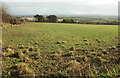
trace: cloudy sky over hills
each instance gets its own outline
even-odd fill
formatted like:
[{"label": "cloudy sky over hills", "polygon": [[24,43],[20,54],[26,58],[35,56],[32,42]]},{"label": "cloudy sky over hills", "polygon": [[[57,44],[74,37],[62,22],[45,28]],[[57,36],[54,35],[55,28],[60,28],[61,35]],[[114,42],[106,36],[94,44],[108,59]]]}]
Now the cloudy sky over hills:
[{"label": "cloudy sky over hills", "polygon": [[111,16],[109,15],[116,16],[118,15],[118,1],[120,0],[1,0],[4,1],[6,3],[9,8],[9,12],[13,15],[33,15],[37,13],[39,14],[46,15],[52,14],[61,15],[104,15]]}]

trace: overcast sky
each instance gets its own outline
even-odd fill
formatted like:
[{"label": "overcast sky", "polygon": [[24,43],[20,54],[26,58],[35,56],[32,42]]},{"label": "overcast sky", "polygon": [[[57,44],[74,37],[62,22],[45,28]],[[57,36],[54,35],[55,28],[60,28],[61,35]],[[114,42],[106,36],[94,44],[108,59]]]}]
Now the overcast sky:
[{"label": "overcast sky", "polygon": [[6,3],[9,8],[9,12],[13,15],[33,15],[37,14],[48,15],[52,14],[61,15],[98,15],[117,16],[118,14],[118,1],[120,0],[1,0],[5,2],[6,2]]}]

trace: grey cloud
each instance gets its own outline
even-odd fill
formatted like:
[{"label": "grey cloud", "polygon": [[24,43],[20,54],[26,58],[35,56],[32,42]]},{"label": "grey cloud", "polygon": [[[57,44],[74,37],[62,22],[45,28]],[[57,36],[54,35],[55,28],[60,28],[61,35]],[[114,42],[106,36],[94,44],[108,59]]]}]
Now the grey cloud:
[{"label": "grey cloud", "polygon": [[95,3],[91,4],[88,3],[84,4],[76,2],[11,2],[7,3],[9,7],[10,10],[9,11],[11,14],[16,15],[33,15],[37,13],[45,15],[53,14],[62,15],[79,15],[83,14],[81,15],[89,14],[108,15],[117,15],[117,11],[118,13],[117,8],[118,8],[117,5],[113,4],[114,5],[105,4],[101,4],[97,5],[93,4]]}]

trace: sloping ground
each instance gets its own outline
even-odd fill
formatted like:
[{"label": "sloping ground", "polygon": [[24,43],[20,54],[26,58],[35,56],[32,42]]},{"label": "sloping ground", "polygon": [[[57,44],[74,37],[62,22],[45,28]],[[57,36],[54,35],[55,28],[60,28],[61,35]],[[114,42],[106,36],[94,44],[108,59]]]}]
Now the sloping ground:
[{"label": "sloping ground", "polygon": [[120,70],[120,54],[118,50],[120,46],[118,43],[118,31],[117,26],[113,25],[97,25],[77,24],[68,24],[48,23],[28,23],[25,25],[21,25],[9,27],[4,27],[2,32],[3,36],[3,76],[19,76],[23,75],[30,76],[119,76]]}]

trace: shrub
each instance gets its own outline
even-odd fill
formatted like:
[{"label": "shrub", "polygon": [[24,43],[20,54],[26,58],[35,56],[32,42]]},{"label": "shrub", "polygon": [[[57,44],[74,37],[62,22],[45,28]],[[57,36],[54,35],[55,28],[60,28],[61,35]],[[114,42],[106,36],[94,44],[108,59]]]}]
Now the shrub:
[{"label": "shrub", "polygon": [[63,19],[62,23],[75,23],[74,20],[70,19]]},{"label": "shrub", "polygon": [[49,19],[49,22],[57,22],[57,16],[55,15],[50,15],[46,17]]}]

